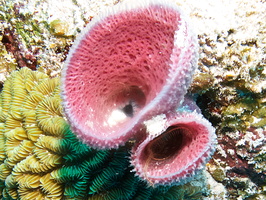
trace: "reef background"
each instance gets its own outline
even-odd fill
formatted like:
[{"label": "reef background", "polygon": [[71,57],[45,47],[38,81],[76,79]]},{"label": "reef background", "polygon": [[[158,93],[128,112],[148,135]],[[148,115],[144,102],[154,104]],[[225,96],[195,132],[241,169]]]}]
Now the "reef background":
[{"label": "reef background", "polygon": [[[190,91],[197,96],[197,102],[205,117],[210,120],[217,130],[218,141],[217,150],[213,158],[207,165],[206,170],[209,192],[209,196],[203,199],[238,199],[257,200],[266,198],[266,174],[265,170],[266,162],[266,147],[265,143],[266,127],[266,13],[266,0],[260,0],[222,0],[218,1],[204,0],[185,0],[181,1],[173,0],[187,13],[199,39],[200,51],[199,68],[196,73]],[[1,88],[5,79],[12,71],[25,66],[45,73],[52,77],[59,76],[70,47],[78,34],[89,21],[105,8],[117,4],[120,0],[103,0],[99,1],[93,0],[89,1],[85,0],[28,0],[24,1],[16,0],[0,0],[0,76]]]}]

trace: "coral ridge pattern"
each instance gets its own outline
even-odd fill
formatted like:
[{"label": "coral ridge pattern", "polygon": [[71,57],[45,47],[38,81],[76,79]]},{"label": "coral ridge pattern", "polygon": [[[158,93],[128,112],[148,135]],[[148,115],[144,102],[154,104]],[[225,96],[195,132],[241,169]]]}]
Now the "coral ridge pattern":
[{"label": "coral ridge pattern", "polygon": [[132,199],[163,199],[172,200],[188,198],[191,199],[198,199],[203,193],[201,187],[191,185],[190,183],[178,186],[162,186],[154,188],[149,186],[136,176],[129,161],[130,156],[128,148],[124,147],[114,150],[96,150],[79,141],[71,131],[63,116],[59,91],[59,78],[50,78],[45,74],[31,70],[27,68],[23,68],[19,71],[14,71],[6,81],[1,94],[1,104],[0,125],[1,129],[0,140],[0,194],[2,199],[18,199],[25,200],[34,199],[38,200],[49,199],[53,200],[60,199],[88,199],[115,200],[119,199],[123,200]]}]

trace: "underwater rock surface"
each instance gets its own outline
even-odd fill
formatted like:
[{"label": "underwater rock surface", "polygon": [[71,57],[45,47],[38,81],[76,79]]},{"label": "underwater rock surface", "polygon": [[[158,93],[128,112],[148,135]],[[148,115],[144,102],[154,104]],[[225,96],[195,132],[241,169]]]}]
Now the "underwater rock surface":
[{"label": "underwater rock surface", "polygon": [[[207,166],[209,194],[201,199],[265,199],[265,193],[265,107],[266,102],[265,91],[266,64],[265,53],[265,32],[266,26],[265,17],[265,1],[256,0],[251,2],[246,0],[223,0],[216,2],[206,0],[202,1],[189,0],[185,1],[174,1],[189,13],[199,38],[200,52],[199,69],[196,74],[190,92],[198,94],[198,104],[206,118],[210,120],[217,130],[218,142],[217,152]],[[118,4],[118,0],[94,1],[67,1],[63,4],[58,1],[47,0],[43,1],[33,0],[22,2],[18,0],[13,1],[3,0],[0,4],[0,73],[1,83],[5,80],[12,70],[25,66],[35,68],[39,71],[44,72],[49,76],[54,77],[59,75],[70,46],[78,32],[103,8]],[[235,169],[231,164],[232,159],[237,164]]]}]

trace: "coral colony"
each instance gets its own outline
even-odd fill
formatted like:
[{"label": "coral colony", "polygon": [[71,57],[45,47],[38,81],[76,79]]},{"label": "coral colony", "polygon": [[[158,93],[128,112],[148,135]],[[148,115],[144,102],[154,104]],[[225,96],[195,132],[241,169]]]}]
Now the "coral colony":
[{"label": "coral colony", "polygon": [[62,73],[61,84],[58,78],[51,79],[46,75],[26,68],[13,72],[4,85],[0,100],[0,173],[0,194],[2,199],[107,199],[113,200],[140,199],[197,199],[202,190],[188,183],[192,176],[202,169],[213,153],[216,139],[214,129],[208,121],[202,117],[199,109],[186,93],[197,65],[197,40],[186,21],[183,13],[174,5],[165,1],[139,1],[121,3],[92,21],[73,45]]}]

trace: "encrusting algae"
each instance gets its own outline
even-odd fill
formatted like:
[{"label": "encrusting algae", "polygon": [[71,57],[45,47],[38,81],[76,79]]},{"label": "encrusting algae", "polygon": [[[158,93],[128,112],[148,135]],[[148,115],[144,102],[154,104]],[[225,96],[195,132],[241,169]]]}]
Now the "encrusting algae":
[{"label": "encrusting algae", "polygon": [[147,184],[135,176],[130,165],[128,148],[122,147],[116,150],[95,150],[80,142],[70,130],[68,125],[63,116],[59,91],[59,78],[50,78],[46,75],[40,72],[32,71],[26,67],[18,71],[14,71],[6,81],[1,94],[0,129],[1,129],[0,140],[0,194],[2,199],[37,199],[109,199],[168,199],[199,199],[203,194],[202,186],[194,186],[190,183],[178,186],[160,186],[155,188],[147,186]]}]

